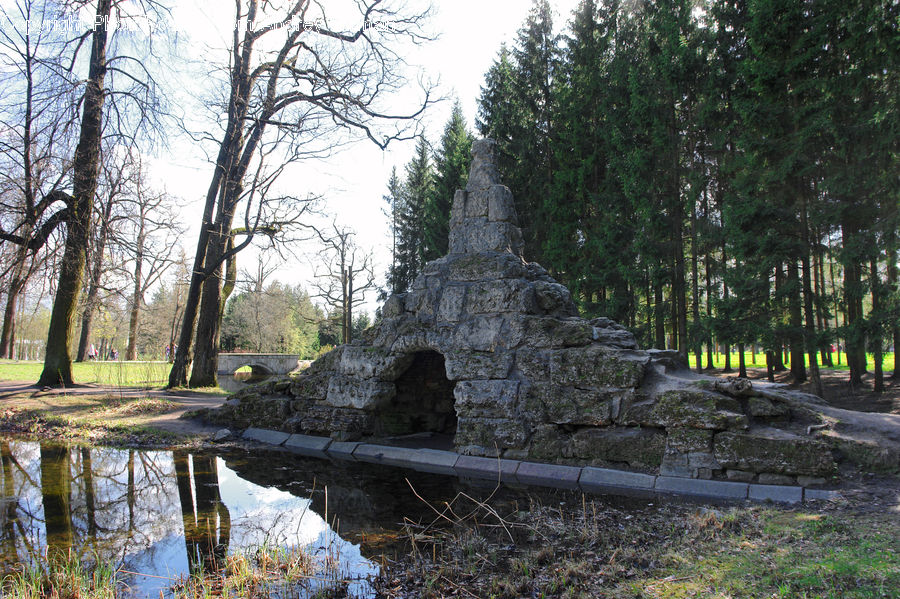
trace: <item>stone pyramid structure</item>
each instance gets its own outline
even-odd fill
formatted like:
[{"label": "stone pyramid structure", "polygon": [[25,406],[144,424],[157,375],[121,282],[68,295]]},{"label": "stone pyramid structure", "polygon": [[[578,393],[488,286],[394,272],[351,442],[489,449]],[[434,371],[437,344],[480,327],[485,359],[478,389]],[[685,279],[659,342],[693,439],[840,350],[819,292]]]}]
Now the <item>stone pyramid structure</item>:
[{"label": "stone pyramid structure", "polygon": [[239,392],[218,414],[217,421],[348,440],[385,438],[427,432],[448,435],[459,453],[569,464],[626,467],[676,476],[779,483],[817,483],[836,471],[832,446],[808,434],[809,427],[824,422],[811,400],[776,388],[756,388],[747,381],[704,379],[691,374],[673,352],[640,350],[628,330],[606,318],[580,319],[568,290],[538,265],[522,259],[522,239],[510,190],[502,184],[494,162],[495,143],[487,139],[474,142],[469,182],[453,199],[448,256],[428,263],[408,292],[391,296],[383,306],[383,319],[355,342],[335,349],[298,376]]}]

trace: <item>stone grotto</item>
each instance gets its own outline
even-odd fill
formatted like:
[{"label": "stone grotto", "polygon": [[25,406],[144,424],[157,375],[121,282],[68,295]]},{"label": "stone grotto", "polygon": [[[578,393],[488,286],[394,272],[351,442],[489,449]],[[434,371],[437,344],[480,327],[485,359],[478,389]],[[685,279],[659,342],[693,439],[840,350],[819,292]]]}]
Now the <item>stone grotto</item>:
[{"label": "stone grotto", "polygon": [[884,452],[882,439],[859,439],[833,434],[834,422],[822,400],[780,386],[694,375],[671,350],[640,350],[631,332],[607,318],[582,319],[568,291],[537,264],[525,262],[512,193],[502,184],[494,162],[495,143],[486,139],[475,141],[468,185],[453,198],[447,256],[427,263],[409,291],[389,297],[383,305],[382,320],[350,344],[335,348],[298,375],[274,380],[236,393],[211,419],[239,427],[253,426],[344,440],[387,439],[418,433],[444,434],[461,454],[585,466],[606,466],[681,477],[781,484],[821,485],[838,473],[838,462],[849,456],[890,468],[897,460],[896,442]]}]

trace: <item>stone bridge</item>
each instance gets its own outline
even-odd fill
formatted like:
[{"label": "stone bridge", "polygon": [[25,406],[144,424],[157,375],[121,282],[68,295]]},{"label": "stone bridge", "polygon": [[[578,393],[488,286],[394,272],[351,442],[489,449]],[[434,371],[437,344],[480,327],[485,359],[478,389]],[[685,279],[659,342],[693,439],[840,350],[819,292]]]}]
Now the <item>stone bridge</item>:
[{"label": "stone bridge", "polygon": [[237,369],[249,365],[254,374],[269,374],[280,375],[289,373],[298,367],[299,356],[295,354],[228,353],[218,353],[217,375],[233,375]]}]

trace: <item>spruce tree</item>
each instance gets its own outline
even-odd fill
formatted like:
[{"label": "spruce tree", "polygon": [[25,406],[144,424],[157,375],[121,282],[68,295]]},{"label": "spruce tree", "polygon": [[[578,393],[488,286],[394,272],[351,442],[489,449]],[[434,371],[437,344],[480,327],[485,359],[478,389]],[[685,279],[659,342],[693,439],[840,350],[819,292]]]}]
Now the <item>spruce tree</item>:
[{"label": "spruce tree", "polygon": [[450,118],[445,126],[440,147],[434,154],[434,176],[431,191],[426,198],[424,209],[424,260],[428,261],[444,256],[448,250],[449,220],[453,197],[456,190],[465,188],[471,156],[472,135],[467,129],[461,106],[458,99],[454,104]]}]

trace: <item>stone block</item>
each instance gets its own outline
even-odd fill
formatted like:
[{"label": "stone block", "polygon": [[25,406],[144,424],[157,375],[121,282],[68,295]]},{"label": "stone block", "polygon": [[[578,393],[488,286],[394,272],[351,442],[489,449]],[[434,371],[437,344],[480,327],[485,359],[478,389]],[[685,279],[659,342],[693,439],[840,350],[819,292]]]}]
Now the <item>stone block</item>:
[{"label": "stone block", "polygon": [[474,418],[459,416],[457,424],[457,430],[455,440],[456,446],[479,446],[492,453],[497,450],[512,449],[524,449],[528,436],[524,423],[512,419],[494,418]]},{"label": "stone block", "polygon": [[353,452],[353,456],[357,461],[403,467],[413,467],[418,461],[417,456],[418,450],[409,448],[369,444],[364,443],[357,446]]},{"label": "stone block", "polygon": [[717,460],[726,468],[791,475],[828,476],[835,471],[835,463],[829,447],[824,443],[776,429],[768,428],[756,428],[747,433],[723,432],[716,435],[714,439],[714,449]]},{"label": "stone block", "polygon": [[450,224],[451,234],[455,228],[465,220],[465,212],[467,197],[467,191],[457,189],[453,198],[451,210]]},{"label": "stone block", "polygon": [[243,439],[250,440],[277,446],[283,444],[290,436],[290,434],[278,431],[255,428],[252,427],[245,430],[242,436]]},{"label": "stone block", "polygon": [[538,312],[537,304],[533,288],[527,281],[516,279],[506,279],[508,280],[491,281],[474,283],[469,287],[465,302],[466,312],[470,314],[492,314],[512,312],[526,314],[534,314]]},{"label": "stone block", "polygon": [[356,449],[362,443],[356,442],[333,441],[326,450],[326,455],[340,459],[355,461],[353,454]]},{"label": "stone block", "polygon": [[542,312],[552,316],[565,317],[577,316],[578,313],[569,291],[566,287],[556,282],[536,281],[533,286],[537,306]]},{"label": "stone block", "polygon": [[578,467],[534,462],[521,462],[516,472],[516,476],[519,482],[525,484],[568,489],[576,489],[580,486],[578,482],[582,469]]},{"label": "stone block", "polygon": [[792,486],[753,484],[749,484],[749,499],[757,501],[771,501],[781,503],[800,503],[803,499],[803,491],[802,487]]},{"label": "stone block", "polygon": [[762,485],[794,485],[796,482],[794,477],[779,474],[767,473],[760,473],[757,481]]},{"label": "stone block", "polygon": [[372,434],[375,421],[373,413],[349,408],[336,408],[325,405],[312,405],[301,419],[299,430],[308,434],[331,435],[333,438],[335,433],[341,433],[345,438],[341,440],[352,440],[348,436],[354,435],[358,438],[363,435]]},{"label": "stone block", "polygon": [[460,458],[458,454],[454,452],[429,449],[418,449],[416,457],[416,463],[411,466],[418,471],[437,474],[452,475],[456,474],[454,467]]},{"label": "stone block", "polygon": [[[590,325],[585,321],[579,318],[564,318],[549,316],[520,316],[510,317],[505,333],[506,341],[509,347],[561,348],[579,348],[589,345],[592,341],[592,333]],[[612,384],[606,386],[620,386]]]},{"label": "stone block", "polygon": [[522,347],[515,352],[515,368],[528,380],[534,382],[549,382],[550,376],[550,350],[540,350],[528,347]]},{"label": "stone block", "polygon": [[[649,358],[640,352],[615,351],[597,345],[584,348],[574,348],[557,350],[550,353],[550,380],[556,384],[574,386],[582,388],[612,388],[625,389],[638,387],[642,381]],[[590,335],[590,327],[585,321],[581,321],[587,328]]]},{"label": "stone block", "polygon": [[475,418],[491,418],[514,419],[517,415],[518,394],[519,382],[504,380],[483,380],[479,381],[461,381],[457,383],[453,391],[455,399],[455,409],[458,417]]},{"label": "stone block", "polygon": [[589,467],[584,467],[581,472],[579,480],[579,485],[584,492],[601,493],[610,488],[623,488],[643,490],[653,490],[655,483],[656,477],[652,475],[618,470]]},{"label": "stone block", "polygon": [[545,424],[535,427],[530,439],[526,457],[538,461],[554,461],[564,454],[564,448],[568,445],[569,439],[569,435],[561,431],[561,427],[551,424]]},{"label": "stone block", "polygon": [[465,216],[467,220],[481,217],[488,218],[489,192],[489,188],[471,191],[467,193],[465,205]]},{"label": "stone block", "polygon": [[462,285],[450,285],[444,288],[438,307],[437,314],[437,319],[438,323],[455,323],[462,319],[464,315],[464,309],[466,302],[466,287]]},{"label": "stone block", "polygon": [[392,318],[397,317],[404,313],[405,309],[405,303],[406,294],[391,294],[382,306],[382,314],[383,318]]},{"label": "stone block", "polygon": [[789,408],[783,404],[774,402],[769,399],[761,397],[750,397],[747,401],[749,415],[756,417],[773,418],[784,417],[789,415]]},{"label": "stone block", "polygon": [[454,466],[454,470],[458,476],[470,477],[512,483],[519,482],[515,474],[521,462],[512,460],[460,455]]},{"label": "stone block", "polygon": [[339,408],[343,407],[371,411],[389,402],[396,395],[396,389],[393,383],[371,379],[361,380],[345,376],[334,375],[329,382],[326,401],[331,406]]},{"label": "stone block", "polygon": [[654,429],[631,427],[626,428],[613,427],[609,428],[585,429],[574,433],[572,440],[572,452],[575,457],[587,460],[601,460],[609,462],[623,462],[635,467],[656,467],[660,465],[665,447],[665,435]]},{"label": "stone block", "polygon": [[706,391],[681,389],[668,391],[660,394],[657,399],[656,404],[650,412],[649,417],[655,425],[665,427],[685,427],[702,429],[719,430],[738,428],[746,428],[748,424],[747,417],[742,413],[739,402],[732,398]]},{"label": "stone block", "polygon": [[292,434],[284,443],[284,447],[300,455],[315,457],[326,457],[325,451],[332,442],[331,438],[298,434]]},{"label": "stone block", "polygon": [[456,256],[452,257],[447,266],[447,280],[460,282],[528,278],[529,273],[528,267],[520,257],[507,253],[484,252]]},{"label": "stone block", "polygon": [[726,499],[747,499],[749,484],[744,483],[686,478],[663,476],[658,476],[654,488],[657,492],[672,493]]},{"label": "stone block", "polygon": [[634,393],[630,390],[614,389],[580,389],[576,387],[558,385],[553,383],[541,382],[536,382],[528,387],[527,393],[529,400],[533,399],[542,403],[543,411],[550,422],[557,424],[565,424],[595,426],[604,426],[612,423],[612,408],[614,400],[623,395]]},{"label": "stone block", "polygon": [[514,357],[512,353],[503,351],[487,352],[463,351],[452,351],[445,354],[445,366],[447,378],[450,380],[507,379],[513,366]]},{"label": "stone block", "polygon": [[510,346],[502,333],[503,319],[481,316],[475,316],[464,321],[454,331],[450,344],[453,348],[464,351],[473,351],[490,352]]},{"label": "stone block", "polygon": [[507,222],[517,225],[517,216],[513,196],[508,187],[501,185],[493,185],[483,192],[487,194],[488,214],[488,220],[492,222]]},{"label": "stone block", "polygon": [[371,347],[345,346],[337,367],[338,372],[348,377],[364,379],[375,378],[385,381],[392,381],[402,374],[410,364],[412,360],[412,356],[395,354],[381,348]]},{"label": "stone block", "polygon": [[744,471],[740,470],[728,469],[725,474],[728,479],[733,481],[740,482],[750,482],[754,480],[757,474],[753,472]]}]

